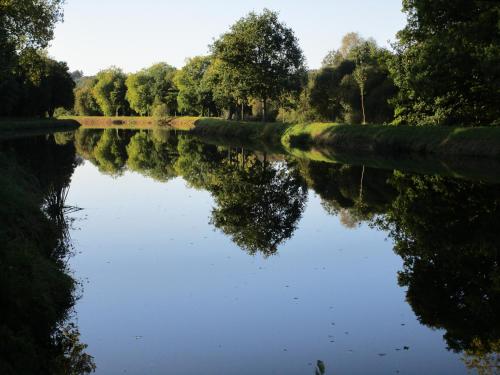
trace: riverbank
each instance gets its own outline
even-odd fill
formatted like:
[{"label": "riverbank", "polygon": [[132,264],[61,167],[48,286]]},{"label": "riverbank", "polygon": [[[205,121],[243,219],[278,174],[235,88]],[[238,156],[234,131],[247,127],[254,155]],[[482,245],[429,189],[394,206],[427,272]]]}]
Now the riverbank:
[{"label": "riverbank", "polygon": [[164,128],[188,131],[194,135],[214,141],[236,144],[240,143],[271,147],[275,149],[282,147],[286,149],[297,148],[304,150],[318,147],[336,152],[364,155],[376,154],[381,155],[408,155],[412,154],[443,157],[475,157],[500,158],[500,127],[479,127],[471,128],[449,127],[421,127],[378,125],[346,125],[331,123],[290,124],[231,121],[216,118],[190,117],[159,118],[147,117],[68,117],[55,120],[38,119],[0,119],[0,128],[2,132],[61,128],[70,129],[80,126],[92,128],[107,128],[140,129]]},{"label": "riverbank", "polygon": [[318,147],[344,153],[391,155],[408,155],[412,154],[432,156],[463,157],[477,157],[500,158],[500,127],[480,127],[470,128],[448,127],[420,127],[377,125],[344,125],[332,123],[287,124],[275,123],[264,123],[229,121],[218,119],[198,118],[189,127],[192,133],[198,136],[223,140],[232,140],[236,139],[254,142],[259,141],[270,143],[280,143],[287,149],[296,148],[307,150],[313,147]]},{"label": "riverbank", "polygon": [[478,157],[500,158],[500,127],[480,127],[470,128],[448,127],[422,127],[371,125],[361,126],[315,123],[300,125],[293,125],[287,129],[282,139],[283,143],[288,146],[308,149],[313,146],[332,148],[336,151],[365,154],[411,154],[445,156]]}]

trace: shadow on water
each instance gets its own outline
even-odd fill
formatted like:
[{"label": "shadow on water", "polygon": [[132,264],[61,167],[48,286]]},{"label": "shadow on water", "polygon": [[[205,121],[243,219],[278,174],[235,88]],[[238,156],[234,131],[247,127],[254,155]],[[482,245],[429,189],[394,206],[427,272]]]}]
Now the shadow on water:
[{"label": "shadow on water", "polygon": [[[43,223],[56,231],[58,240],[47,245],[50,251],[43,255],[53,277],[47,280],[22,280],[17,284],[47,289],[49,282],[67,283],[64,296],[48,296],[47,300],[57,298],[62,309],[49,317],[38,318],[50,322],[42,332],[31,332],[32,326],[26,328],[27,334],[42,339],[48,350],[53,350],[54,341],[48,340],[67,317],[73,302],[74,281],[69,277],[61,261],[69,251],[69,241],[60,240],[68,230],[64,202],[72,172],[81,159],[89,160],[103,173],[119,178],[127,169],[162,182],[181,176],[191,187],[211,192],[214,202],[210,223],[231,238],[240,248],[253,255],[259,253],[266,257],[277,253],[281,245],[293,236],[306,206],[308,188],[320,197],[325,212],[338,217],[346,228],[355,228],[363,223],[386,232],[394,244],[394,251],[403,259],[404,265],[398,276],[399,285],[405,288],[407,301],[422,324],[445,331],[444,338],[449,349],[462,355],[466,365],[480,373],[495,373],[499,371],[500,331],[500,276],[499,264],[500,234],[500,185],[477,178],[455,178],[447,174],[417,174],[402,170],[376,169],[367,166],[331,163],[228,146],[204,143],[197,139],[160,130],[142,131],[81,129],[76,132],[27,140],[19,140],[2,143],[0,150],[38,180],[41,200],[37,204],[47,212]],[[28,287],[21,293],[15,283],[3,284],[5,298],[34,292]],[[13,221],[13,212],[26,209],[14,202],[2,218]],[[5,226],[29,225],[28,218],[21,218]],[[326,374],[324,362],[317,361],[316,374]],[[37,303],[28,299],[24,306]],[[15,236],[9,242],[16,247]],[[44,293],[62,288],[48,288]],[[4,231],[3,236],[13,235]]]},{"label": "shadow on water", "polygon": [[0,313],[0,374],[87,374],[95,369],[93,358],[85,353],[86,345],[80,342],[78,327],[71,321],[71,312],[77,296],[78,284],[71,276],[65,262],[71,253],[68,216],[73,209],[65,206],[65,200],[72,173],[78,162],[73,143],[57,144],[53,136],[6,141],[0,144],[0,195],[2,203],[0,207],[0,296],[3,304]]}]

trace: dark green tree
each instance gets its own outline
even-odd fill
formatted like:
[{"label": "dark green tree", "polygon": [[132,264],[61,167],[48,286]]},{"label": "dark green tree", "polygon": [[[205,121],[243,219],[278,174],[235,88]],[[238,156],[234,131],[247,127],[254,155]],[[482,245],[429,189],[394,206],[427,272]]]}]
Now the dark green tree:
[{"label": "dark green tree", "polygon": [[126,76],[120,68],[112,67],[98,73],[96,77],[97,81],[92,90],[95,99],[104,115],[109,116],[115,116],[128,114],[129,110],[129,105],[126,99],[126,86],[125,84]]},{"label": "dark green tree", "polygon": [[445,0],[403,0],[403,9],[407,15],[408,25],[398,33],[397,56],[392,66],[392,72],[396,83],[400,90],[396,103],[396,122],[414,125],[426,124],[443,125],[477,125],[498,124],[500,117],[500,50],[500,4],[496,1],[468,0],[459,0],[452,3]]},{"label": "dark green tree", "polygon": [[278,14],[265,9],[262,14],[251,13],[234,24],[230,31],[220,37],[212,46],[213,56],[225,63],[240,85],[249,96],[261,100],[263,105],[262,118],[264,122],[267,117],[268,100],[279,100],[281,95],[292,92],[299,92],[305,78],[304,58],[297,39],[292,30],[278,20]]},{"label": "dark green tree", "polygon": [[175,76],[174,81],[179,91],[177,99],[179,111],[184,114],[205,115],[209,115],[216,112],[215,106],[210,88],[205,83],[204,76],[212,62],[210,56],[198,56],[187,60],[186,64],[183,68],[179,70]]}]

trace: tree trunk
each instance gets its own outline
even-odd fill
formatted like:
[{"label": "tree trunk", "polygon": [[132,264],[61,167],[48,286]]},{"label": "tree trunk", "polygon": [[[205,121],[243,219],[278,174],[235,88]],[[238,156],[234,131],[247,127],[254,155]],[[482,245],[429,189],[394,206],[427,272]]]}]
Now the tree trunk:
[{"label": "tree trunk", "polygon": [[365,171],[365,166],[363,165],[362,169],[360,185],[360,190],[359,197],[361,203],[363,199],[363,187]]},{"label": "tree trunk", "polygon": [[244,103],[242,100],[241,107],[241,119],[243,122],[244,118]]},{"label": "tree trunk", "polygon": [[267,120],[267,98],[263,98],[263,103],[262,118],[262,122],[266,122]]},{"label": "tree trunk", "polygon": [[366,123],[365,107],[364,104],[364,88],[361,88],[361,102],[362,112],[363,120],[362,124],[365,125]]}]

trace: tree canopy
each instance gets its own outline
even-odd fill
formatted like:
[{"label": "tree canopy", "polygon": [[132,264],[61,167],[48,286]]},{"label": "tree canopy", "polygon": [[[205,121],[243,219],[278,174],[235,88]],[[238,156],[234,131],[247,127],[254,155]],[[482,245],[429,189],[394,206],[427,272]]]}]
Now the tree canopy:
[{"label": "tree canopy", "polygon": [[262,14],[251,13],[234,24],[229,31],[221,36],[212,46],[213,55],[226,64],[226,69],[230,70],[233,77],[239,82],[249,96],[260,99],[263,104],[263,111],[262,116],[265,121],[267,114],[267,100],[276,100],[284,93],[295,91],[299,92],[305,75],[304,58],[293,30],[278,20],[278,13],[265,9]]},{"label": "tree canopy", "polygon": [[396,116],[398,123],[444,125],[484,125],[498,123],[500,116],[500,49],[500,4],[495,1],[465,0],[451,2],[443,0],[403,0],[403,9],[407,15],[407,26],[398,34],[397,55],[392,67],[392,73],[401,93],[397,98]]}]

